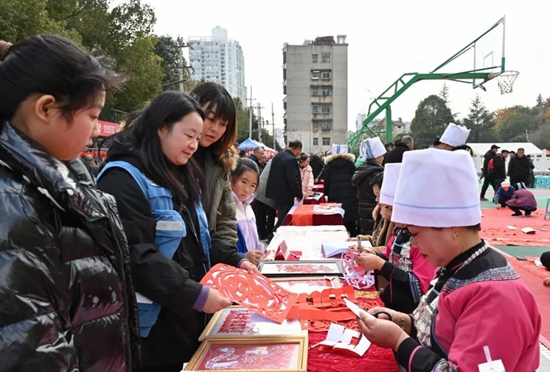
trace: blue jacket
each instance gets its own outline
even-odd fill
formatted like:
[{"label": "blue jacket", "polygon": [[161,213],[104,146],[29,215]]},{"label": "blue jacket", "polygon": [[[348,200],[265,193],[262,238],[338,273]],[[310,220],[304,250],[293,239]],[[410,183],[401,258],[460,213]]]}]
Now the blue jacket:
[{"label": "blue jacket", "polygon": [[499,202],[503,204],[507,201],[511,199],[514,193],[515,189],[513,186],[510,186],[508,190],[506,191],[501,187],[498,189],[494,196],[494,203],[498,205]]},{"label": "blue jacket", "polygon": [[[134,179],[140,187],[151,206],[152,213],[156,220],[156,230],[155,243],[158,247],[159,251],[169,258],[172,259],[180,244],[182,238],[186,236],[187,232],[187,228],[181,215],[173,209],[173,201],[171,192],[167,189],[157,185],[146,177],[144,173],[131,164],[125,161],[114,161],[106,164],[99,174],[98,181],[108,169],[116,167],[126,170]],[[141,337],[147,337],[152,327],[156,322],[161,310],[161,305],[154,303],[146,297],[136,293],[139,311],[140,329]],[[209,251],[211,243],[207,219],[201,204],[197,202],[196,207],[196,212],[198,219],[200,240],[202,249],[207,260],[207,271],[211,267],[210,260]]]}]

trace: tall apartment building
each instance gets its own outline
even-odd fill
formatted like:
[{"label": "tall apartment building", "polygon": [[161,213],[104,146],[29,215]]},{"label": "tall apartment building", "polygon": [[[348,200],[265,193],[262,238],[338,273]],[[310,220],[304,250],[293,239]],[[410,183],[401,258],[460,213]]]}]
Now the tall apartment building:
[{"label": "tall apartment building", "polygon": [[297,139],[301,141],[305,152],[318,152],[331,150],[333,144],[345,144],[348,134],[348,46],[345,35],[338,35],[336,43],[333,36],[318,37],[313,41],[307,41],[302,45],[285,45],[283,49],[283,76],[284,80],[283,91],[285,95],[283,103],[285,111],[284,117],[286,142]]},{"label": "tall apartment building", "polygon": [[245,68],[243,51],[238,41],[232,40],[227,38],[227,29],[216,26],[212,31],[212,37],[189,37],[189,63],[192,68],[191,75],[194,80],[201,80],[212,81],[221,84],[227,89],[231,96],[240,98],[244,105],[246,102]]}]

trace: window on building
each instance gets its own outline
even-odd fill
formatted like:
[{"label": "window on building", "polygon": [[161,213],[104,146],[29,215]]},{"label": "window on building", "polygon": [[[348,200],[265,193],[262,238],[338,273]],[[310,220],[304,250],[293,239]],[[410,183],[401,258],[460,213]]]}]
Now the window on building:
[{"label": "window on building", "polygon": [[322,91],[322,96],[330,96],[331,94],[331,89],[329,88],[323,88]]},{"label": "window on building", "polygon": [[311,73],[311,79],[314,80],[319,80],[321,73],[319,70],[312,70]]},{"label": "window on building", "polygon": [[312,113],[315,114],[319,112],[319,109],[317,105],[313,105],[312,108]]},{"label": "window on building", "polygon": [[319,143],[318,139],[319,138],[313,138],[313,146],[318,146],[318,141]]},{"label": "window on building", "polygon": [[330,138],[328,137],[323,137],[322,140],[322,145],[325,146],[329,146],[331,141],[330,142]]},{"label": "window on building", "polygon": [[322,113],[330,113],[331,111],[331,106],[329,105],[322,105]]},{"label": "window on building", "polygon": [[312,54],[312,63],[318,63],[318,54]]},{"label": "window on building", "polygon": [[313,89],[312,92],[312,94],[310,95],[315,96],[319,96],[319,91],[317,89]]},{"label": "window on building", "polygon": [[321,125],[321,130],[326,131],[330,131],[331,129],[331,122],[329,121],[325,122],[324,121]]},{"label": "window on building", "polygon": [[321,79],[326,80],[330,80],[331,78],[331,71],[323,71],[321,75]]},{"label": "window on building", "polygon": [[330,63],[330,61],[331,53],[329,52],[323,52],[322,55],[322,63]]}]

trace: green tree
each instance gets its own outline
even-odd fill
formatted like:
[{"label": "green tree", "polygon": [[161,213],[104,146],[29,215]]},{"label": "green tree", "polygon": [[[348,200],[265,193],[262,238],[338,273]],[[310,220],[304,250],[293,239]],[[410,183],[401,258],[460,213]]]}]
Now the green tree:
[{"label": "green tree", "polygon": [[450,94],[448,85],[445,83],[444,83],[441,90],[439,94],[439,97],[443,99],[446,104],[449,104],[450,101],[449,100]]},{"label": "green tree", "polygon": [[2,0],[0,3],[0,39],[14,43],[22,40],[32,35],[40,33],[52,33],[68,37],[76,41],[80,41],[80,35],[76,32],[66,29],[66,22],[62,21],[57,21],[50,17],[48,10],[48,0]]},{"label": "green tree", "polygon": [[129,70],[131,78],[124,84],[120,90],[111,94],[107,106],[123,111],[130,112],[142,108],[161,91],[161,82],[163,74],[160,64],[161,58],[154,53],[154,48],[157,41],[156,37],[152,36],[143,36],[136,39],[133,43],[128,45],[122,49],[120,55],[125,57],[121,64],[123,68]]},{"label": "green tree", "polygon": [[531,140],[534,133],[538,128],[539,124],[535,115],[523,112],[519,112],[507,116],[499,129],[499,136],[502,142],[523,142],[527,141],[527,135],[528,133]]},{"label": "green tree", "polygon": [[[243,107],[242,101],[238,98],[233,98],[236,108],[237,126],[237,142],[240,143],[246,140],[249,136],[249,129],[250,111]],[[256,123],[257,125],[257,119],[253,114],[253,124]]]},{"label": "green tree", "polygon": [[415,113],[415,116],[412,121],[411,128],[415,142],[415,147],[420,148],[425,148],[432,144],[437,136],[441,136],[448,124],[454,120],[451,111],[443,99],[436,95],[430,95],[430,96],[421,101]]},{"label": "green tree", "polygon": [[529,133],[529,140],[534,144],[541,149],[550,149],[550,125],[542,125],[532,133],[533,134]]},{"label": "green tree", "polygon": [[495,123],[493,119],[493,115],[488,111],[481,100],[480,96],[476,94],[476,98],[472,102],[468,116],[468,117],[463,120],[463,124],[471,131],[469,135],[469,141],[476,143],[492,142],[496,141],[497,137],[494,129]]},{"label": "green tree", "polygon": [[542,94],[540,94],[537,96],[536,103],[536,107],[541,107],[543,106],[545,101],[542,96]]},{"label": "green tree", "polygon": [[[167,35],[158,37],[158,41],[155,47],[155,54],[162,58],[161,67],[164,75],[162,81],[162,90],[179,90],[180,74],[180,55],[178,41],[170,36]],[[184,68],[184,78],[187,77],[187,70]]]}]

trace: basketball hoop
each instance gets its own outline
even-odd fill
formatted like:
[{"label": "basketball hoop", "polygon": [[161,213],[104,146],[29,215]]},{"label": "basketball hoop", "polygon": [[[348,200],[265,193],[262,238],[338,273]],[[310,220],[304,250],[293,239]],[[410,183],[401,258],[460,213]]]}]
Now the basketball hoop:
[{"label": "basketball hoop", "polygon": [[513,85],[516,79],[520,72],[511,70],[510,71],[506,71],[501,74],[497,76],[498,85],[502,94],[506,94],[514,92],[513,91]]}]

